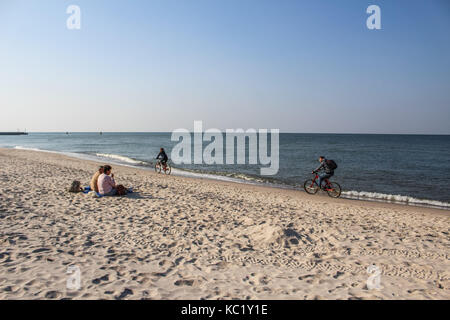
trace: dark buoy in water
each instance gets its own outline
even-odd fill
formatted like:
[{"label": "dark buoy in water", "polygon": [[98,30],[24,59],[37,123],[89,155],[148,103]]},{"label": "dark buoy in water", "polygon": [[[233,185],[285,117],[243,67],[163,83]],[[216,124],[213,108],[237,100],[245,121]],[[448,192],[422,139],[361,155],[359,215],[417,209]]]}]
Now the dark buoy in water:
[{"label": "dark buoy in water", "polygon": [[100,135],[102,135],[102,132],[99,132]]},{"label": "dark buoy in water", "polygon": [[69,135],[69,132],[66,132],[66,135]]}]

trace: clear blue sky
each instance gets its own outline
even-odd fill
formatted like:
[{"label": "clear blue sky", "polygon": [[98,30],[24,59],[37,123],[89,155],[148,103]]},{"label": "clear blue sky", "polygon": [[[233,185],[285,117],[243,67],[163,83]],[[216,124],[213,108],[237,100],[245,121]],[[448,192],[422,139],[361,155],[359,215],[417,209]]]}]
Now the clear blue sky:
[{"label": "clear blue sky", "polygon": [[[392,1],[366,0],[316,0],[312,1],[218,0],[98,1],[86,0],[0,0],[0,131],[22,129],[33,131],[169,131],[177,128],[193,128],[193,120],[203,120],[206,128],[278,128],[283,132],[429,133],[450,134],[450,0]],[[372,4],[380,5],[382,15],[382,30],[367,30],[366,25],[366,8]],[[71,31],[66,28],[66,9],[71,3],[81,7],[81,30]]]}]

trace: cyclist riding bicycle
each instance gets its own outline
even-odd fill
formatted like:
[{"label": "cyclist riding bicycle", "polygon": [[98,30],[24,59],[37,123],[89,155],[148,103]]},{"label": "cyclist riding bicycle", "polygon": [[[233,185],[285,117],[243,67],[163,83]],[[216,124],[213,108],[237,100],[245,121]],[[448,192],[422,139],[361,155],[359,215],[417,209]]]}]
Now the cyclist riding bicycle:
[{"label": "cyclist riding bicycle", "polygon": [[334,170],[337,166],[333,160],[327,160],[324,156],[320,156],[319,158],[319,162],[322,163],[311,173],[315,173],[321,170],[325,171],[318,175],[320,176],[319,177],[318,184],[321,189],[322,187],[322,182],[323,180],[331,178],[334,174]]},{"label": "cyclist riding bicycle", "polygon": [[157,159],[161,159],[161,163],[165,169],[167,164],[168,158],[168,157],[165,152],[164,148],[160,148],[160,151],[157,157],[155,158]]}]

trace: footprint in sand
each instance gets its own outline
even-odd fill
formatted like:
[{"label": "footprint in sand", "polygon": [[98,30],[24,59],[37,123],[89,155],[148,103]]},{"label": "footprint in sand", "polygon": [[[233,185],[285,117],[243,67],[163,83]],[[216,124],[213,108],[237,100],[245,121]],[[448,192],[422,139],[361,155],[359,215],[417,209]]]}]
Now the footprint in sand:
[{"label": "footprint in sand", "polygon": [[133,291],[131,289],[125,288],[122,292],[118,297],[114,297],[118,300],[124,299],[125,298],[130,295],[133,295]]},{"label": "footprint in sand", "polygon": [[48,299],[56,299],[61,297],[63,295],[60,292],[56,291],[49,291],[45,294],[45,298]]},{"label": "footprint in sand", "polygon": [[193,280],[178,280],[174,282],[174,285],[179,286],[191,286],[193,285],[195,281]]},{"label": "footprint in sand", "polygon": [[100,284],[103,281],[108,281],[109,279],[109,275],[107,274],[99,278],[97,278],[93,280],[92,279],[92,283],[96,284]]}]

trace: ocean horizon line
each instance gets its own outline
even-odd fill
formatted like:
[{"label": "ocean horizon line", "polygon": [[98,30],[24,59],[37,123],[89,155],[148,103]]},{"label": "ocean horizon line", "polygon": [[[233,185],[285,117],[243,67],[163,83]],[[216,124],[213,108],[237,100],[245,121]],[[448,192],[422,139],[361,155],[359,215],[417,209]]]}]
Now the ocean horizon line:
[{"label": "ocean horizon line", "polygon": [[[300,134],[323,135],[378,135],[376,136],[385,135],[410,136],[450,136],[450,133],[363,133],[341,132],[300,132],[280,131],[280,134]],[[140,133],[145,134],[151,133],[160,134],[169,134],[173,131],[24,131],[30,134],[80,134],[105,134],[112,133],[125,134],[129,133],[138,134]],[[220,130],[225,132],[226,129],[218,129]]]}]

